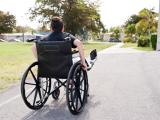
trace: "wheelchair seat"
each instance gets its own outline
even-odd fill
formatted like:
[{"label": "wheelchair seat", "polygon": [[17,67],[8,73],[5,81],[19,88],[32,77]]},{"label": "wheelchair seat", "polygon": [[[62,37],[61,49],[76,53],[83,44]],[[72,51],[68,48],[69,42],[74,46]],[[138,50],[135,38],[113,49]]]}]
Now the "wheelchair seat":
[{"label": "wheelchair seat", "polygon": [[36,42],[36,43],[38,59],[38,65],[39,63],[38,72],[38,76],[41,77],[46,77],[57,78],[66,79],[68,75],[70,69],[73,63],[72,62],[72,57],[71,42],[69,41],[40,41]]}]

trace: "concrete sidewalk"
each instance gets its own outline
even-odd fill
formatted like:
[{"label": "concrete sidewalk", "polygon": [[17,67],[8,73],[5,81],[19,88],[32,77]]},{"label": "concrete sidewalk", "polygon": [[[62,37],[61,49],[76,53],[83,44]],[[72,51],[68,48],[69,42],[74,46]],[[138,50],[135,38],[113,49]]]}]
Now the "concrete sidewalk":
[{"label": "concrete sidewalk", "polygon": [[131,48],[120,48],[125,44],[123,43],[119,43],[109,48],[103,50],[98,53],[103,54],[112,54],[125,53],[143,53],[146,51],[142,51]]}]

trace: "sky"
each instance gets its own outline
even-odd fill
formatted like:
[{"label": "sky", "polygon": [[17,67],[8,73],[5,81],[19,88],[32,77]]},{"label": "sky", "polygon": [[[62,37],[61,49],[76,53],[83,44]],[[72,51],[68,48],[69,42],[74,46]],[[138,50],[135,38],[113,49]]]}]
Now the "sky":
[{"label": "sky", "polygon": [[[99,12],[101,16],[101,19],[104,24],[106,28],[123,25],[128,18],[132,15],[134,14],[138,14],[138,12],[144,8],[152,9],[153,7],[155,10],[155,12],[158,12],[159,2],[159,0],[99,0],[101,4],[100,5]],[[29,8],[33,7],[35,2],[35,0],[0,0],[0,10],[7,12],[8,11],[12,14],[16,16],[17,24],[18,25],[26,26],[26,25],[30,26],[34,28],[37,28],[39,24],[35,21],[33,21],[31,22],[26,14],[27,13],[28,13]]]},{"label": "sky", "polygon": [[124,24],[124,23],[130,16],[134,14],[138,14],[138,12],[144,8],[152,9],[153,7],[155,10],[155,12],[158,12],[159,8],[159,0],[101,0],[100,14],[101,14],[102,21],[106,26],[107,27],[109,28],[113,26],[116,26]]}]

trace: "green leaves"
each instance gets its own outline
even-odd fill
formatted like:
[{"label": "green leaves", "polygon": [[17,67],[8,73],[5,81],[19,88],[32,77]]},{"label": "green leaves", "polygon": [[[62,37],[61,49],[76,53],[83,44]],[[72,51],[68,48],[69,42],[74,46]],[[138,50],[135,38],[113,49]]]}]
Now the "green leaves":
[{"label": "green leaves", "polygon": [[91,2],[84,0],[37,0],[36,3],[36,7],[31,9],[30,11],[31,13],[31,18],[41,17],[41,23],[44,19],[48,19],[49,22],[53,16],[60,16],[62,17],[65,24],[65,30],[72,33],[73,34],[79,34],[80,32],[80,30],[84,29],[95,32],[100,32],[101,29],[104,30],[104,28],[103,24],[100,19],[100,15],[98,12],[98,8],[96,3]]},{"label": "green leaves", "polygon": [[138,35],[138,37],[142,35],[150,35],[152,33],[156,32],[157,28],[157,21],[156,19],[157,15],[158,14],[153,11],[155,9],[147,9],[145,8],[141,10],[138,14],[139,15],[133,15],[129,18],[125,24],[125,32],[127,35],[128,36],[132,37],[133,34]]},{"label": "green leaves", "polygon": [[16,25],[16,23],[15,16],[12,15],[8,13],[3,13],[5,12],[0,11],[0,34],[3,33],[9,33],[13,31],[13,29]]}]

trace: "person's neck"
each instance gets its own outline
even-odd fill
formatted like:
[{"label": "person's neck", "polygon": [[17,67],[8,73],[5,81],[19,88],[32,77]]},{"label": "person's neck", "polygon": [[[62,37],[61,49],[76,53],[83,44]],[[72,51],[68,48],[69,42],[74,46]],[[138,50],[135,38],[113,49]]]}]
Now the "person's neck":
[{"label": "person's neck", "polygon": [[52,32],[59,33],[63,33],[60,31],[54,31]]}]

